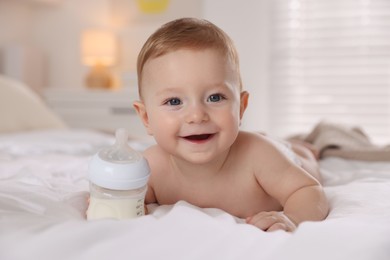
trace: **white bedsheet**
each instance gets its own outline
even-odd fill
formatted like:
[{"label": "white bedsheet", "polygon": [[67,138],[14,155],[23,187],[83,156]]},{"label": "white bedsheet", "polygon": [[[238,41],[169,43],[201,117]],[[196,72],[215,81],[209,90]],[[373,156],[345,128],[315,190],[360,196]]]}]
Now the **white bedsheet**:
[{"label": "white bedsheet", "polygon": [[[88,193],[87,167],[90,156],[100,148],[113,142],[113,137],[95,132],[83,130],[58,130],[4,135],[0,135],[0,259],[8,260],[17,259],[215,259],[346,259],[357,260],[361,259],[386,260],[390,259],[390,163],[380,162],[372,163],[329,158],[321,162],[325,189],[331,204],[331,211],[326,221],[302,223],[294,233],[279,231],[268,233],[246,224],[219,209],[200,209],[183,201],[171,206],[150,206],[151,214],[137,219],[120,221],[110,220],[86,221],[84,215]],[[148,146],[148,142],[135,141],[130,144],[135,148],[141,150]]]}]

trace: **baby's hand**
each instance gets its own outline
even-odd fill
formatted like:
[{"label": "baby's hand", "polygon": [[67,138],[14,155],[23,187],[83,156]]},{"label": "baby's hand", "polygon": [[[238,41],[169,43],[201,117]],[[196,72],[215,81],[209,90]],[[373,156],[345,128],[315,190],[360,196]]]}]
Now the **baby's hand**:
[{"label": "baby's hand", "polygon": [[246,219],[246,223],[253,225],[265,231],[285,230],[286,231],[291,232],[295,230],[297,225],[282,212],[278,212],[274,211],[268,212],[264,211]]}]

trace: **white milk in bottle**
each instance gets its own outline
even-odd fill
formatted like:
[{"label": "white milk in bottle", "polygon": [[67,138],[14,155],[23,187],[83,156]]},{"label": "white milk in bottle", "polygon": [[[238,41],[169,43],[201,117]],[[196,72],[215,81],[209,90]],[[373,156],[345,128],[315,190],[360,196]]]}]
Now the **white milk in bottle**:
[{"label": "white milk in bottle", "polygon": [[144,202],[150,170],[149,166],[145,158],[139,153],[132,149],[128,145],[128,134],[125,129],[121,128],[116,131],[116,141],[114,145],[100,150],[92,159],[89,166],[90,194],[90,201],[87,213],[87,220],[107,218],[124,219],[132,218],[144,215]]}]

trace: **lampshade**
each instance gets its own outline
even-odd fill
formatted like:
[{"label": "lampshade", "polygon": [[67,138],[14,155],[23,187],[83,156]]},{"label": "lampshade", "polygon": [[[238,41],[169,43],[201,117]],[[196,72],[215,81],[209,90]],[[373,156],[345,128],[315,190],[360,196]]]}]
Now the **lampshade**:
[{"label": "lampshade", "polygon": [[115,36],[112,32],[108,31],[100,30],[87,30],[83,32],[81,41],[82,61],[86,65],[91,67],[91,68],[85,80],[86,84],[89,88],[102,89],[111,89],[115,87],[115,81],[113,75],[108,67],[114,65],[116,61],[116,49],[117,45]]},{"label": "lampshade", "polygon": [[86,65],[90,66],[94,66],[97,64],[105,66],[111,66],[115,64],[116,60],[116,40],[115,36],[112,32],[101,30],[87,30],[83,32],[82,37],[81,47],[82,51],[82,62]]}]

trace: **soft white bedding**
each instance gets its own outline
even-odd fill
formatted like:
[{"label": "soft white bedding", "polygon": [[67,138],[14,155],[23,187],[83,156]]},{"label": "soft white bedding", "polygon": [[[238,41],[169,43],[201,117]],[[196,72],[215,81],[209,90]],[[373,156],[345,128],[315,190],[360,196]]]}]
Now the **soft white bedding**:
[{"label": "soft white bedding", "polygon": [[[90,156],[98,149],[113,142],[113,137],[96,132],[81,130],[53,130],[0,135],[0,259],[184,259],[372,259],[377,260],[390,259],[390,162],[375,162],[351,161],[335,158],[329,158],[321,161],[325,190],[331,204],[331,213],[325,221],[302,223],[294,233],[279,231],[271,233],[264,232],[237,219],[218,209],[200,209],[183,201],[171,206],[150,206],[151,214],[137,219],[120,221],[113,220],[85,221],[84,214],[86,209],[88,192],[87,167]],[[130,145],[139,150],[145,149],[149,142],[133,141]]]}]

